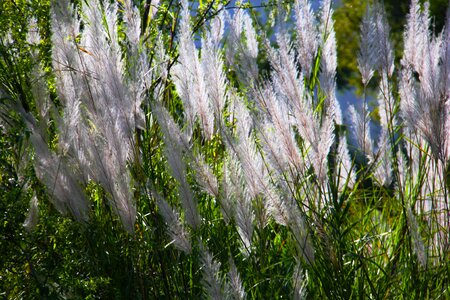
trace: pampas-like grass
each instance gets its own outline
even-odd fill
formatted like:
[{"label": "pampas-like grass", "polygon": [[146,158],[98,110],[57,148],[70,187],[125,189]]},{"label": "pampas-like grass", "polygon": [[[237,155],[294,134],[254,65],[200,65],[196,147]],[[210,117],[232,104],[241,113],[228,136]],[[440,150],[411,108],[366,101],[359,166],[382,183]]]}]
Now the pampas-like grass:
[{"label": "pampas-like grass", "polygon": [[181,132],[177,132],[177,125],[173,122],[166,109],[160,106],[155,106],[153,110],[158,119],[166,145],[165,149],[167,160],[172,172],[172,176],[176,179],[179,185],[178,190],[179,190],[181,203],[184,210],[186,222],[195,229],[200,225],[200,216],[198,212],[197,201],[194,197],[194,195],[187,181],[186,167],[182,157],[183,144],[179,143],[182,139]]},{"label": "pampas-like grass", "polygon": [[[57,71],[58,93],[66,108],[59,126],[62,132],[59,141],[65,153],[70,155],[72,162],[82,171],[85,182],[92,179],[101,185],[107,193],[113,208],[119,215],[124,226],[128,231],[133,232],[136,211],[131,189],[131,180],[126,161],[133,157],[134,137],[134,128],[144,126],[142,113],[140,109],[144,86],[142,79],[149,73],[144,65],[145,57],[141,56],[134,64],[130,74],[135,77],[126,81],[125,71],[118,39],[117,24],[117,5],[106,5],[103,13],[98,0],[83,6],[84,26],[82,33],[74,11],[67,2],[53,4],[54,28],[53,42],[54,46],[54,66]],[[132,32],[138,30],[139,21],[138,17],[129,4],[126,4],[126,27]],[[128,55],[137,55],[138,36],[129,35],[130,46]],[[77,41],[79,34],[82,38]],[[102,24],[105,17],[106,23]]]},{"label": "pampas-like grass", "polygon": [[374,75],[374,68],[377,63],[376,56],[376,38],[374,22],[375,22],[374,17],[373,10],[367,5],[366,11],[363,17],[361,25],[361,29],[360,48],[357,60],[358,68],[360,72],[363,85],[366,86]]},{"label": "pampas-like grass", "polygon": [[320,80],[321,84],[321,89],[326,97],[323,110],[328,116],[333,118],[337,124],[342,124],[342,119],[340,107],[335,95],[336,83],[337,54],[336,45],[336,40],[334,28],[334,22],[332,18],[333,11],[332,6],[332,1],[327,0],[322,3],[321,12],[320,32],[322,37],[321,46],[322,55],[320,60],[321,66]]},{"label": "pampas-like grass", "polygon": [[246,298],[246,293],[243,287],[241,277],[239,273],[233,260],[230,257],[229,261],[230,269],[227,275],[228,279],[228,284],[226,285],[226,289],[227,299],[240,300],[242,300]]},{"label": "pampas-like grass", "polygon": [[[273,39],[262,34],[248,10],[222,11],[220,6],[211,14],[198,32],[194,32],[192,9],[187,0],[181,1],[179,23],[173,20],[170,41],[173,53],[165,52],[165,26],[148,28],[148,20],[140,20],[140,10],[129,1],[117,3],[97,0],[73,8],[70,1],[54,2],[52,8],[52,55],[58,105],[52,104],[43,72],[37,63],[31,74],[34,111],[30,112],[1,86],[0,94],[9,100],[7,109],[15,110],[27,126],[34,151],[34,171],[55,208],[62,214],[70,214],[77,220],[88,223],[91,210],[89,190],[93,185],[102,189],[105,198],[128,232],[140,231],[132,243],[145,241],[153,271],[164,270],[164,296],[182,295],[240,299],[270,295],[274,286],[280,294],[302,299],[317,291],[330,298],[399,297],[409,290],[409,279],[426,284],[417,270],[443,279],[432,288],[439,289],[448,281],[439,268],[448,256],[448,164],[450,153],[449,88],[450,77],[449,28],[436,36],[431,30],[429,7],[413,0],[404,31],[405,47],[400,65],[396,66],[384,7],[377,1],[368,7],[361,26],[361,47],[357,62],[364,88],[364,98],[369,94],[370,82],[379,79],[376,114],[370,114],[367,101],[341,112],[336,97],[336,44],[331,0],[324,0],[318,14],[312,11],[310,1],[296,0],[292,11],[279,11]],[[37,198],[33,196],[24,226],[29,229],[37,222]],[[32,19],[28,38],[29,44],[37,44],[40,39]],[[295,17],[294,34],[280,20],[289,13]],[[374,122],[380,125],[380,135],[373,140],[369,129]],[[150,226],[163,226],[168,237],[154,235],[162,232]],[[343,126],[343,112],[350,116],[349,127]],[[149,1],[143,12],[145,17],[151,15]],[[135,227],[136,217],[147,227]],[[38,53],[31,51],[30,57],[37,61]],[[133,271],[135,261],[140,254],[131,257]],[[198,35],[202,44],[193,42]]]},{"label": "pampas-like grass", "polygon": [[[190,15],[187,1],[182,1],[182,16],[180,28],[179,58],[178,63],[174,68],[174,81],[184,105],[187,122],[187,131],[192,131],[197,116],[198,117],[206,139],[211,139],[214,131],[214,111],[208,95],[207,86],[207,70],[202,67],[202,63],[197,54],[197,50],[193,41],[190,23]],[[219,97],[223,91],[215,91],[216,95],[217,107],[221,106]],[[215,65],[217,80],[220,80],[220,65]]]},{"label": "pampas-like grass", "polygon": [[201,242],[200,244],[200,252],[202,265],[203,278],[202,283],[205,289],[206,293],[210,299],[225,299],[223,283],[219,276],[220,266],[221,266],[220,262],[217,262],[211,254],[205,247]]},{"label": "pampas-like grass", "polygon": [[306,0],[297,0],[295,4],[296,29],[298,34],[297,41],[297,50],[300,64],[302,68],[302,72],[305,77],[310,78],[313,67],[314,60],[316,55],[319,44],[319,34],[317,29],[315,17],[312,10],[310,2]]},{"label": "pampas-like grass", "polygon": [[227,40],[226,57],[229,67],[234,71],[238,77],[239,81],[243,84],[246,89],[253,87],[254,83],[258,81],[259,73],[259,68],[257,62],[257,57],[259,52],[259,48],[257,38],[257,34],[248,13],[244,10],[239,10],[232,16],[228,15],[229,31]]},{"label": "pampas-like grass", "polygon": [[181,221],[180,214],[168,204],[166,200],[161,197],[157,192],[153,192],[156,198],[160,213],[162,215],[167,226],[167,231],[169,234],[175,247],[180,250],[187,254],[191,254],[192,248],[190,241],[190,234],[183,225]]}]

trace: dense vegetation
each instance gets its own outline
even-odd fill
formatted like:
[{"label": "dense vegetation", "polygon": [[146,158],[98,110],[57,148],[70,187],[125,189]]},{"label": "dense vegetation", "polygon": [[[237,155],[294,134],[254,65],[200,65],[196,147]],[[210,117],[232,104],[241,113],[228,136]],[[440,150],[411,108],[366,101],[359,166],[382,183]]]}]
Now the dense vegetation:
[{"label": "dense vegetation", "polygon": [[[394,48],[384,6],[379,1],[367,1],[365,8],[348,13],[363,14],[357,25],[360,44],[354,63],[349,63],[346,54],[342,74],[354,72],[352,78],[342,83],[360,86],[361,104],[342,110],[336,97],[337,39],[348,28],[334,25],[332,0],[324,0],[316,11],[308,0],[264,2],[259,10],[249,4],[224,1],[66,1],[4,0],[0,9],[0,232],[0,295],[9,299],[175,299],[279,299],[283,298],[306,299],[417,299],[450,297],[448,173],[450,152],[450,45],[449,14],[435,26],[427,3],[412,0]],[[343,4],[337,16],[352,8]],[[368,103],[372,98],[377,107],[371,112]],[[359,82],[355,83],[355,67],[359,73]],[[346,53],[344,43],[339,53]]]}]

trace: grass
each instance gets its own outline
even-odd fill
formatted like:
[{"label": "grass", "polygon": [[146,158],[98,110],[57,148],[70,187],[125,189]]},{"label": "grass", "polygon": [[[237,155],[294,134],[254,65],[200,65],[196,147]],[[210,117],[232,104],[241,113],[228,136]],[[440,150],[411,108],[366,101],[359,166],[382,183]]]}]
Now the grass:
[{"label": "grass", "polygon": [[[26,14],[22,21],[29,27],[28,34],[11,29],[1,36],[0,80],[2,129],[0,157],[0,209],[3,213],[1,230],[0,295],[10,298],[129,299],[263,299],[267,298],[322,299],[444,299],[449,297],[448,230],[448,80],[449,67],[448,30],[440,36],[431,33],[428,12],[413,0],[405,31],[404,57],[395,60],[382,5],[376,4],[366,14],[361,38],[366,44],[357,61],[364,77],[364,100],[373,93],[378,101],[376,120],[369,118],[363,105],[351,109],[349,125],[342,121],[348,112],[340,109],[334,96],[336,89],[336,52],[330,2],[326,0],[319,14],[312,12],[303,0],[295,3],[296,9],[274,8],[275,24],[270,42],[255,28],[246,10],[237,10],[233,16],[211,1],[200,3],[199,14],[193,16],[187,2],[162,1],[144,29],[140,17],[147,7],[134,7],[130,2],[108,3],[93,1],[72,6],[67,3],[53,4],[49,21],[34,24]],[[14,10],[26,8],[8,6],[0,24],[11,22]],[[382,133],[373,139],[368,132],[371,122],[378,122]],[[283,13],[293,17],[292,28],[283,27]],[[45,34],[33,40],[30,34],[35,28]],[[294,28],[311,28],[300,34]],[[201,36],[201,43],[193,43],[196,36]],[[371,92],[369,82],[379,88]],[[303,65],[311,66],[307,75]]]}]

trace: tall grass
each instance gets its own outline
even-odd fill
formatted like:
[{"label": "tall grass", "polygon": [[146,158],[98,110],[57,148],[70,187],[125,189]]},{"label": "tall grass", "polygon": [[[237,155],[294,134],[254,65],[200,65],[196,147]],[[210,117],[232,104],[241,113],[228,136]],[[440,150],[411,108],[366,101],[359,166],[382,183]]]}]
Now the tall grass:
[{"label": "tall grass", "polygon": [[[296,0],[290,12],[278,7],[273,38],[259,33],[246,9],[230,12],[213,4],[207,8],[216,11],[201,28],[194,23],[188,0],[174,8],[176,31],[168,32],[156,22],[172,9],[162,6],[151,18],[149,28],[130,0],[117,4],[98,0],[73,6],[70,1],[55,1],[52,6],[52,77],[41,76],[38,56],[32,56],[37,70],[25,75],[35,82],[27,99],[34,105],[26,108],[7,77],[1,77],[5,125],[19,118],[27,129],[33,149],[31,157],[38,182],[45,192],[33,197],[25,226],[30,230],[36,225],[38,206],[50,200],[59,212],[70,215],[87,228],[101,215],[101,207],[109,207],[132,239],[128,289],[135,290],[134,297],[262,299],[288,297],[297,299],[404,298],[449,298],[449,214],[447,174],[449,154],[450,38],[448,26],[440,34],[433,33],[427,5],[413,0],[405,28],[403,57],[396,64],[383,5],[377,1],[368,8],[361,26],[361,50],[357,59],[365,92],[361,104],[342,112],[336,97],[336,45],[332,1],[324,1],[318,13],[312,11],[309,0]],[[377,80],[377,117],[373,121],[367,107],[368,84]],[[372,139],[370,131],[372,121],[380,124],[380,134]],[[56,83],[57,98],[51,98],[47,85]],[[30,44],[39,42],[30,25]],[[13,57],[4,46],[12,42],[2,39],[4,55]],[[293,17],[292,29],[284,21]],[[351,124],[342,123],[349,115]]]}]

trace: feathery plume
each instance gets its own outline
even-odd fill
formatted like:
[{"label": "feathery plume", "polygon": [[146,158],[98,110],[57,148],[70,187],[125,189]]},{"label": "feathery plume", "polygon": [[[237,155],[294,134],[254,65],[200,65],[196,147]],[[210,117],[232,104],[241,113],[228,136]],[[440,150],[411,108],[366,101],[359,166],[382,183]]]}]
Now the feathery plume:
[{"label": "feathery plume", "polygon": [[349,153],[347,143],[347,139],[345,135],[339,136],[339,142],[337,150],[337,157],[335,175],[338,181],[338,188],[339,192],[342,192],[345,186],[352,188],[356,181],[356,178],[354,170],[352,166],[352,162]]},{"label": "feathery plume", "polygon": [[294,122],[290,120],[289,115],[290,114],[288,105],[285,101],[280,99],[281,94],[278,97],[268,84],[259,94],[258,100],[262,106],[266,108],[267,112],[267,117],[260,133],[267,158],[271,164],[273,170],[281,175],[285,170],[290,169],[296,173],[302,171],[304,166],[303,160],[295,139],[295,135],[292,124]]},{"label": "feathery plume", "polygon": [[219,197],[219,189],[217,179],[210,168],[205,161],[204,156],[200,154],[195,156],[192,162],[197,175],[196,179],[201,188],[207,193],[213,197]]},{"label": "feathery plume", "polygon": [[[30,114],[18,103],[15,108],[23,118],[31,134],[30,140],[34,148],[34,166],[37,178],[46,186],[51,202],[60,213],[64,214],[71,213],[77,221],[86,221],[88,218],[88,205],[84,194],[83,177],[77,168],[73,168],[65,157],[50,150],[48,143],[48,137],[46,133],[49,111],[51,108],[48,96],[46,85],[43,79],[43,72],[37,62],[37,51],[32,51],[31,55],[36,61],[31,78],[35,81],[32,90],[32,91],[38,111],[38,119],[36,119]],[[67,17],[67,10],[62,9],[58,11],[60,17],[56,23],[64,29],[59,33],[70,35],[77,32],[78,28],[78,23],[72,21],[70,17]],[[30,208],[30,212],[24,225],[25,227],[30,228],[37,222],[38,211],[36,195],[31,199]],[[39,40],[39,34],[36,28],[31,28],[27,37],[30,44],[36,45]],[[70,63],[73,58],[70,54],[66,56],[66,62]],[[30,27],[36,26],[35,21],[31,20]],[[59,54],[64,57],[64,53],[62,50]]]},{"label": "feathery plume", "polygon": [[237,10],[232,19],[229,14],[227,19],[229,24],[228,46],[226,50],[226,58],[229,66],[233,68],[238,76],[239,82],[242,82],[245,87],[252,87],[257,80],[259,75],[259,69],[257,63],[257,57],[259,52],[257,39],[256,38],[257,34],[253,26],[252,21],[246,10]]},{"label": "feathery plume", "polygon": [[298,261],[295,266],[292,279],[293,279],[294,292],[293,299],[296,300],[302,300],[306,299],[307,295],[307,288],[306,290],[307,284],[307,277],[305,278],[301,265]]},{"label": "feathery plume", "polygon": [[327,96],[333,92],[334,92],[335,84],[336,69],[337,65],[336,42],[334,27],[334,22],[332,18],[333,11],[331,2],[330,0],[326,0],[322,3],[321,12],[321,27],[320,29],[322,37],[321,46],[322,50],[321,63],[321,87],[324,91]]},{"label": "feathery plume", "polygon": [[414,80],[413,75],[412,66],[407,65],[402,68],[400,72],[399,88],[400,98],[400,111],[402,120],[406,123],[410,131],[414,131],[416,126],[417,119],[420,115],[420,108],[419,104],[416,100],[418,96],[416,93],[416,89]]},{"label": "feathery plume", "polygon": [[226,295],[227,295],[226,299],[238,300],[242,300],[245,299],[246,295],[245,291],[243,287],[239,272],[238,271],[235,265],[234,261],[230,256],[229,261],[230,269],[227,275],[228,279],[228,281],[226,287]]},{"label": "feathery plume", "polygon": [[[432,36],[429,27],[429,19],[428,4],[425,3],[423,11],[419,12],[418,3],[413,2],[410,13],[408,24],[412,28],[407,28],[405,34],[405,46],[410,48],[405,50],[402,65],[400,84],[400,88],[402,115],[411,131],[419,130],[419,131],[429,144],[434,158],[446,162],[449,156],[449,144],[448,131],[450,127],[448,119],[450,105],[446,99],[449,95],[444,91],[448,89],[445,85],[445,79],[441,81],[443,71],[445,73],[446,63],[444,63],[445,57],[440,56],[445,53],[441,50],[449,46],[443,46],[445,31],[439,36]],[[418,79],[413,78],[414,71],[418,74]],[[413,43],[418,44],[416,49],[412,49]]]},{"label": "feathery plume", "polygon": [[379,88],[378,102],[380,119],[380,123],[382,127],[387,131],[393,130],[397,124],[396,118],[394,113],[395,105],[394,99],[391,92],[391,85],[389,84],[389,80],[386,73],[383,73],[381,77],[382,77]]},{"label": "feathery plume", "polygon": [[[397,163],[398,167],[397,172],[398,170],[397,182],[395,182],[396,187],[399,191],[399,194],[407,199],[409,198],[412,193],[412,185],[408,183],[416,181],[413,172],[412,164],[408,164],[408,156],[402,151],[397,151],[396,155],[397,157]],[[401,186],[401,191],[400,189]]]},{"label": "feathery plume", "polygon": [[205,248],[201,242],[200,243],[201,261],[203,265],[202,270],[203,276],[202,280],[202,284],[206,291],[210,299],[225,299],[225,295],[223,293],[223,284],[221,279],[219,276],[220,266],[220,262],[215,261],[213,257],[209,251]]},{"label": "feathery plume", "polygon": [[187,122],[187,129],[189,134],[195,122],[195,118],[199,116],[200,124],[206,138],[211,139],[213,134],[214,124],[214,114],[207,91],[207,87],[206,76],[201,64],[193,39],[191,37],[190,14],[187,0],[182,2],[182,7],[180,28],[179,55],[178,64],[173,67],[174,74],[173,79],[178,92],[183,103]]},{"label": "feathery plume", "polygon": [[98,1],[93,1],[90,6],[82,6],[86,24],[80,42],[93,55],[83,55],[82,62],[89,74],[94,74],[95,79],[88,82],[89,94],[84,96],[91,100],[86,102],[96,103],[88,111],[88,117],[92,122],[97,130],[92,152],[96,153],[96,158],[91,158],[96,164],[96,168],[92,168],[94,179],[101,183],[110,196],[112,206],[121,219],[124,226],[128,231],[133,232],[136,212],[131,191],[131,178],[127,168],[127,160],[132,154],[132,148],[134,143],[135,109],[135,103],[129,93],[129,88],[124,80],[124,65],[121,58],[121,50],[118,42],[117,19],[117,4],[109,4],[105,6],[105,25],[103,26],[103,15]]},{"label": "feathery plume", "polygon": [[123,1],[124,13],[124,18],[126,31],[126,35],[131,47],[131,52],[135,54],[140,41],[141,24],[139,16],[139,10],[133,6],[133,2],[134,1],[130,0]]},{"label": "feathery plume", "polygon": [[195,229],[200,225],[200,217],[197,206],[197,202],[187,181],[186,166],[182,158],[183,154],[182,153],[183,145],[179,142],[185,140],[181,137],[176,135],[178,130],[174,131],[176,126],[166,109],[159,105],[155,104],[152,111],[156,116],[162,132],[162,136],[165,143],[165,152],[171,171],[172,176],[176,179],[179,184],[180,199],[185,214],[186,222]]},{"label": "feathery plume", "polygon": [[424,53],[428,38],[428,34],[430,22],[429,16],[427,15],[427,11],[421,12],[419,0],[412,0],[411,2],[404,33],[404,49],[402,63],[403,66],[409,65],[413,67],[414,69],[419,70],[420,62],[421,58]]},{"label": "feathery plume", "polygon": [[[278,50],[268,49],[269,59],[272,66],[275,70],[273,78],[274,93],[267,88],[263,88],[263,93],[256,99],[260,98],[259,102],[262,107],[268,110],[269,115],[275,122],[280,121],[274,126],[278,129],[277,133],[283,136],[285,150],[293,165],[300,171],[303,167],[303,162],[299,159],[295,138],[292,141],[290,126],[285,123],[286,116],[281,117],[277,111],[281,108],[288,111],[292,111],[293,119],[291,124],[296,127],[301,136],[307,144],[306,148],[310,148],[309,156],[320,181],[324,183],[326,176],[325,159],[331,146],[334,136],[333,132],[334,126],[332,119],[334,115],[334,107],[329,107],[321,126],[319,121],[314,115],[311,106],[312,101],[304,89],[303,75],[299,73],[296,67],[296,61],[294,57],[286,35],[282,34],[278,34],[277,39],[279,46]],[[280,98],[285,100],[277,100]]]},{"label": "feathery plume", "polygon": [[252,242],[253,232],[254,226],[253,224],[255,217],[254,213],[251,207],[251,203],[252,202],[248,201],[248,195],[247,200],[237,201],[236,207],[236,211],[235,216],[238,233],[241,239],[243,248],[242,247],[242,252],[247,255],[250,253],[250,249]]},{"label": "feathery plume", "polygon": [[376,154],[369,154],[369,162],[375,164],[374,170],[373,174],[378,183],[383,186],[389,186],[393,179],[392,174],[392,163],[391,165],[392,157],[392,153],[391,144],[388,131],[386,129],[382,129],[381,135],[380,135],[378,143],[379,147]]},{"label": "feathery plume", "polygon": [[247,190],[250,196],[251,200],[255,202],[255,214],[258,226],[262,228],[266,226],[268,221],[268,217],[265,208],[265,201],[269,198],[273,196],[272,191],[272,186],[266,165],[260,152],[256,147],[253,137],[253,131],[251,127],[253,123],[249,112],[240,96],[234,94],[233,101],[236,118],[236,138],[224,130],[226,144],[230,152],[238,157],[242,170],[243,176],[247,185]]},{"label": "feathery plume", "polygon": [[[429,229],[432,234],[431,240],[429,244],[428,254],[428,258],[436,257],[438,262],[443,257],[444,252],[448,250],[449,241],[448,236],[448,232],[446,229],[449,225],[449,206],[445,196],[446,190],[445,182],[442,178],[443,174],[445,174],[445,166],[441,161],[437,160],[433,157],[428,156],[426,163],[429,170],[425,177],[425,181],[421,186],[421,200],[416,202],[416,210],[422,215],[427,216]],[[424,145],[426,145],[424,140]]]},{"label": "feathery plume", "polygon": [[205,77],[207,92],[214,109],[215,118],[220,120],[222,111],[226,102],[227,94],[226,88],[227,84],[226,77],[224,71],[223,57],[220,48],[220,42],[223,36],[225,24],[224,14],[220,13],[217,17],[212,20],[210,25],[211,27],[202,41],[202,66],[204,74],[209,74]]},{"label": "feathery plume", "polygon": [[223,169],[222,180],[220,184],[220,194],[218,198],[220,205],[221,212],[225,222],[227,225],[234,218],[235,212],[236,203],[233,195],[235,186],[234,185],[231,172],[229,165],[231,162],[237,163],[236,161],[227,156],[224,160],[224,165]]},{"label": "feathery plume", "polygon": [[293,200],[289,200],[285,195],[284,197],[280,196],[271,198],[267,203],[267,209],[268,213],[272,216],[276,223],[287,227],[287,226],[291,225],[292,221],[291,215],[292,211],[296,212],[297,208],[292,204]]},{"label": "feathery plume", "polygon": [[357,145],[363,152],[365,156],[371,155],[373,151],[372,140],[370,136],[370,122],[369,111],[366,105],[364,110],[366,115],[364,116],[362,111],[356,109],[352,104],[349,108],[350,122],[350,126],[352,130],[352,134]]},{"label": "feathery plume", "polygon": [[[442,36],[443,45],[441,49],[441,54],[440,56],[442,61],[441,65],[440,76],[440,90],[441,98],[444,103],[448,104],[450,99],[450,41],[450,5],[446,15],[446,21],[444,29]],[[447,135],[446,143],[447,159],[450,154],[450,138],[448,138],[450,131],[450,120],[447,119],[444,129]]]},{"label": "feathery plume", "polygon": [[243,244],[245,250],[244,253],[248,253],[251,245],[253,235],[255,215],[253,207],[252,199],[247,189],[243,184],[245,181],[242,174],[242,168],[239,164],[236,158],[232,155],[230,158],[228,167],[230,186],[231,192],[228,198],[223,201],[228,201],[228,205],[231,209],[229,208],[227,213],[234,212],[234,217],[239,235]]},{"label": "feathery plume", "polygon": [[295,13],[297,36],[297,43],[298,59],[302,68],[302,72],[305,77],[310,78],[314,61],[317,51],[319,45],[317,27],[315,23],[315,17],[310,4],[308,0],[296,0],[295,7]]},{"label": "feathery plume", "polygon": [[326,183],[327,179],[327,170],[326,163],[328,154],[334,139],[334,126],[333,119],[325,115],[322,125],[320,125],[320,121],[313,115],[313,112],[308,105],[302,105],[302,107],[296,107],[293,112],[296,122],[296,127],[301,137],[304,139],[305,147],[308,151],[309,164],[313,166],[316,176],[321,184]]},{"label": "feathery plume", "polygon": [[172,242],[176,248],[182,251],[187,254],[191,254],[192,249],[190,241],[189,242],[190,236],[188,232],[187,232],[182,223],[178,212],[169,205],[165,199],[160,196],[157,192],[152,193],[156,198],[159,211],[167,225],[167,229],[168,233],[172,239]]},{"label": "feathery plume", "polygon": [[373,9],[374,11],[375,32],[376,50],[376,61],[378,61],[378,69],[380,73],[386,73],[390,79],[394,71],[394,56],[392,46],[389,35],[390,35],[390,29],[387,20],[383,3],[375,2]]},{"label": "feathery plume", "polygon": [[234,104],[236,119],[236,132],[237,136],[235,140],[232,136],[226,140],[228,146],[232,153],[236,154],[240,161],[245,179],[247,183],[251,198],[254,199],[265,192],[266,186],[264,177],[266,173],[266,171],[263,160],[257,150],[252,138],[251,139],[252,131],[251,127],[253,123],[252,119],[242,99],[240,99],[236,94]]},{"label": "feathery plume", "polygon": [[427,263],[427,259],[424,244],[423,244],[416,218],[413,213],[410,207],[408,207],[407,211],[407,215],[409,231],[411,235],[413,244],[413,250],[417,257],[419,263],[422,267],[426,267]]},{"label": "feathery plume", "polygon": [[[437,36],[429,37],[427,40],[427,44],[424,52],[420,58],[420,63],[418,71],[420,82],[420,86],[422,91],[425,97],[437,97],[437,99],[431,99],[431,101],[435,102],[439,99],[440,85],[439,81],[440,77],[441,65],[441,57],[440,57],[442,45],[442,33]],[[427,32],[431,35],[430,31]]]},{"label": "feathery plume", "polygon": [[264,157],[270,171],[279,176],[285,175],[290,177],[292,176],[290,173],[284,174],[285,170],[289,170],[289,159],[290,158],[286,157],[285,148],[277,131],[277,130],[270,121],[266,120],[264,123],[259,126],[260,130],[259,135],[261,139],[262,150],[264,153]]},{"label": "feathery plume", "polygon": [[77,176],[68,169],[62,158],[51,152],[39,131],[34,125],[32,129],[31,141],[35,150],[35,167],[36,175],[40,181],[44,183],[50,196],[51,201],[58,211],[63,214],[69,212],[79,221],[86,221],[88,217],[88,205],[85,197],[84,190],[80,185]]},{"label": "feathery plume", "polygon": [[441,49],[442,67],[441,73],[441,77],[439,81],[441,84],[441,92],[444,96],[444,99],[450,99],[450,41],[450,5],[446,15],[446,21],[444,29],[442,36],[443,43],[443,47]]},{"label": "feathery plume", "polygon": [[266,207],[268,212],[278,224],[285,226],[291,231],[295,240],[295,244],[298,250],[303,256],[306,262],[311,263],[314,261],[314,251],[309,239],[308,233],[302,216],[297,204],[290,194],[289,190],[284,181],[279,184],[282,188],[277,194],[267,199]]},{"label": "feathery plume", "polygon": [[[290,110],[296,109],[298,110],[303,109],[303,106],[308,105],[307,102],[305,90],[304,86],[305,86],[303,73],[299,72],[297,68],[297,61],[293,49],[286,32],[283,31],[276,34],[278,49],[274,49],[273,47],[268,47],[268,55],[271,66],[275,71],[272,75],[272,82],[266,84],[269,86],[273,86],[277,96],[284,98]],[[265,105],[264,96],[263,94],[261,103]]]},{"label": "feathery plume", "polygon": [[39,220],[39,213],[38,200],[35,194],[33,194],[33,196],[30,201],[30,207],[25,221],[23,225],[27,231],[31,231],[37,224]]},{"label": "feathery plume", "polygon": [[[125,65],[122,58],[122,48],[119,44],[117,4],[102,3],[97,0],[82,6],[83,32],[80,32],[80,21],[68,3],[54,3],[52,7],[53,19],[54,66],[57,71],[57,80],[58,92],[64,106],[64,116],[57,121],[61,134],[59,138],[60,147],[69,158],[70,164],[80,170],[85,181],[93,180],[99,183],[106,191],[112,207],[120,217],[124,226],[129,232],[133,232],[136,211],[131,190],[131,176],[127,168],[127,162],[135,154],[134,129],[145,126],[143,113],[140,106],[145,88],[145,75],[149,72],[145,55],[141,53],[135,62]],[[130,3],[125,3],[125,29],[129,31],[129,56],[137,52],[139,41],[139,24],[138,15]]]},{"label": "feathery plume", "polygon": [[321,26],[320,30],[322,35],[321,48],[321,57],[320,61],[321,65],[320,82],[320,87],[326,97],[323,110],[325,114],[334,119],[337,124],[342,124],[342,115],[339,103],[338,103],[335,92],[336,86],[336,78],[337,58],[336,41],[334,27],[334,22],[332,18],[333,12],[331,0],[326,0],[322,3],[321,12]]},{"label": "feathery plume", "polygon": [[358,68],[361,74],[363,86],[367,86],[369,82],[373,76],[375,67],[377,63],[376,58],[376,45],[375,22],[373,12],[370,6],[367,5],[366,11],[363,17],[361,25],[360,44],[360,49],[357,60]]},{"label": "feathery plume", "polygon": [[147,77],[148,78],[151,71],[146,53],[140,49],[140,43],[141,21],[139,15],[139,10],[133,4],[131,0],[123,1],[124,9],[124,24],[128,41],[128,47],[126,52],[127,56],[127,68],[129,76],[126,81],[129,91],[131,97],[130,102],[134,102],[134,118],[135,124],[132,124],[140,129],[145,129],[145,118],[143,110],[140,107],[145,96],[145,92],[149,86]]},{"label": "feathery plume", "polygon": [[326,183],[328,179],[328,169],[327,165],[328,159],[328,155],[335,138],[334,131],[335,127],[333,117],[335,113],[331,112],[331,116],[327,115],[322,119],[322,123],[320,127],[318,120],[316,123],[317,128],[314,142],[311,146],[313,151],[311,153],[311,158],[318,180],[322,183]]}]

